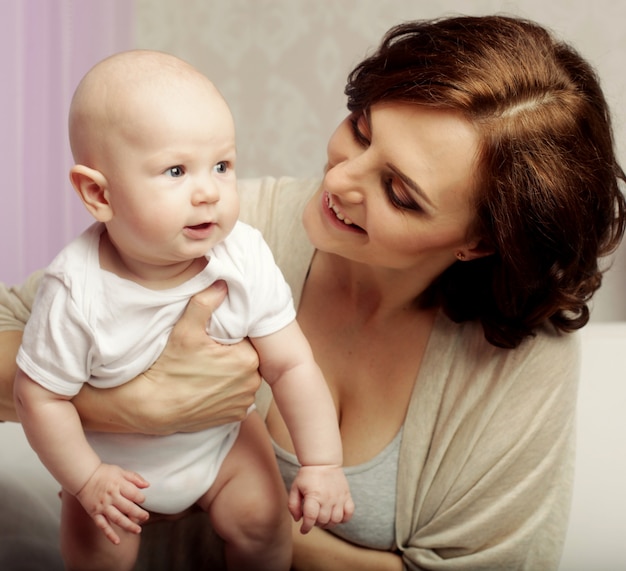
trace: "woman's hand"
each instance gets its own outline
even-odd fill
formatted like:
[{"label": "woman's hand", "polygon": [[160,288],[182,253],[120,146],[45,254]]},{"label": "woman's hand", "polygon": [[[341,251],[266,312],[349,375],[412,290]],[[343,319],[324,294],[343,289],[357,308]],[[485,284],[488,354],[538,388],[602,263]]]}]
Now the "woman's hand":
[{"label": "woman's hand", "polygon": [[195,295],[189,302],[184,314],[175,326],[161,355],[149,370],[128,383],[112,389],[94,389],[86,384],[74,401],[85,427],[92,430],[128,432],[163,435],[178,432],[192,432],[245,418],[248,410],[260,385],[257,353],[248,341],[226,346],[213,341],[206,332],[206,325],[212,313],[224,299],[227,291],[225,282],[218,282],[206,290]]}]

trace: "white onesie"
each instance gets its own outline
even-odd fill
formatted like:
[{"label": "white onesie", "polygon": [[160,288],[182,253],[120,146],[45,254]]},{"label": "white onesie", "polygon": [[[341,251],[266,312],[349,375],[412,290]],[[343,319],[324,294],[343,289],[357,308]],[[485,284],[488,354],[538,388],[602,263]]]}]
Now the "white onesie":
[{"label": "white onesie", "polygon": [[[208,333],[222,343],[232,343],[246,337],[261,337],[282,329],[296,318],[290,290],[259,231],[239,221],[229,236],[206,254],[209,262],[202,272],[178,287],[166,290],[152,290],[100,269],[98,247],[103,225],[97,222],[61,251],[46,271],[37,295],[17,359],[19,367],[35,381],[55,393],[70,396],[77,394],[84,382],[100,388],[114,387],[130,380],[151,366],[163,350],[170,332],[184,310],[190,297],[221,278],[228,283],[228,296],[211,317]],[[102,460],[137,472],[150,482],[143,508],[160,513],[177,513],[192,505],[210,488],[224,459],[237,437],[240,423],[233,423],[196,433],[155,436],[86,432],[89,441]]]}]

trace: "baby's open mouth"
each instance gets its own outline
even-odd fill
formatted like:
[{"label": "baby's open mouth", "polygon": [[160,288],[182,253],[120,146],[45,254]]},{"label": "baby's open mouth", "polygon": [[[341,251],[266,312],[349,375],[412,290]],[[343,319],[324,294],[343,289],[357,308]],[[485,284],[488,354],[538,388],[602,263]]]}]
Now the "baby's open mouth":
[{"label": "baby's open mouth", "polygon": [[206,222],[204,223],[203,223],[191,226],[187,226],[187,228],[194,230],[203,230],[209,228],[209,227],[211,223],[207,222]]}]

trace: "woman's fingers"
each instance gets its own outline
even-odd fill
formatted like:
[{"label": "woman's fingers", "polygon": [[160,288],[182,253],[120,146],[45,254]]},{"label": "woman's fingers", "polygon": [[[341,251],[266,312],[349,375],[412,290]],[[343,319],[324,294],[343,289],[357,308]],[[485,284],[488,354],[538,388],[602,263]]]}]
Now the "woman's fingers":
[{"label": "woman's fingers", "polygon": [[184,312],[175,328],[183,329],[187,331],[192,335],[196,335],[202,332],[206,334],[207,324],[216,308],[220,305],[226,296],[227,292],[227,287],[225,281],[219,280],[211,286],[195,295],[191,298]]}]

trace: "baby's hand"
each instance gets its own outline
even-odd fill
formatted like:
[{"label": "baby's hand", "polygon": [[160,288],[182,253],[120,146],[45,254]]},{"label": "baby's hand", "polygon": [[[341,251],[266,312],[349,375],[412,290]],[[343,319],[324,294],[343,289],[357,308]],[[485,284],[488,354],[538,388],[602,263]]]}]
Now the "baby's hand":
[{"label": "baby's hand", "polygon": [[324,465],[326,466],[302,466],[297,474],[290,491],[288,507],[295,521],[302,519],[301,533],[307,534],[315,524],[323,528],[328,528],[340,523],[348,522],[354,511],[354,506],[349,489],[348,483],[340,466]]},{"label": "baby's hand", "polygon": [[141,532],[141,528],[138,524],[147,521],[149,513],[137,505],[145,501],[145,496],[140,490],[149,486],[148,482],[134,472],[127,471],[117,466],[103,463],[97,469],[80,491],[76,495],[82,506],[93,519],[97,527],[101,529],[112,543],[119,544],[121,540],[110,524],[114,523],[125,530],[137,534]]}]

